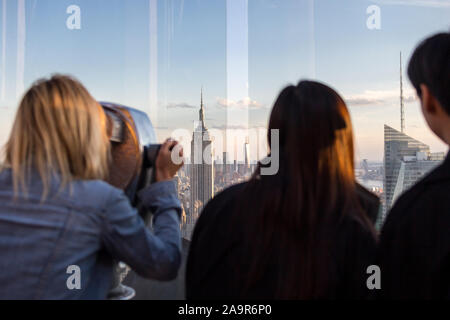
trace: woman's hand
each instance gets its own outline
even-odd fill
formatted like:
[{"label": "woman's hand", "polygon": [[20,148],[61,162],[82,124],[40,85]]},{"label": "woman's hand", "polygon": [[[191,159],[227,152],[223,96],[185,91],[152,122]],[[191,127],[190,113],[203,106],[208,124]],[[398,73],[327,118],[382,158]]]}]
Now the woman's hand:
[{"label": "woman's hand", "polygon": [[178,171],[184,164],[183,159],[183,149],[178,142],[170,139],[168,139],[161,147],[156,162],[156,170],[155,177],[157,182],[165,181],[173,179]]}]

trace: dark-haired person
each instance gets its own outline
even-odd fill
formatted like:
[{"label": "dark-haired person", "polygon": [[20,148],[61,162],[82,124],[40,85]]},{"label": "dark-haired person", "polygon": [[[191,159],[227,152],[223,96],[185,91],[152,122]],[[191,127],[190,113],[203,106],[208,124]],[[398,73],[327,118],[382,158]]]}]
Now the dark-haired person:
[{"label": "dark-haired person", "polygon": [[[381,271],[381,286],[380,297],[387,299],[450,299],[450,155],[446,159],[442,165],[433,171],[402,196],[398,200],[389,214],[382,231],[379,250],[379,264]],[[450,144],[450,33],[441,33],[423,41],[415,51],[411,59],[408,71],[409,77],[421,100],[422,110],[425,118],[432,131],[447,144]]]},{"label": "dark-haired person", "polygon": [[196,225],[191,244],[186,273],[187,299],[341,299],[364,298],[368,295],[366,270],[373,262],[376,250],[376,236],[371,222],[364,208],[376,211],[379,205],[378,198],[361,189],[354,180],[354,151],[351,119],[344,100],[331,88],[317,82],[303,81],[296,86],[289,86],[282,91],[274,106],[269,123],[269,144],[272,150],[276,147],[271,140],[271,130],[279,130],[279,172],[274,175],[263,175],[257,172],[249,182],[232,187],[215,197],[205,208]]}]

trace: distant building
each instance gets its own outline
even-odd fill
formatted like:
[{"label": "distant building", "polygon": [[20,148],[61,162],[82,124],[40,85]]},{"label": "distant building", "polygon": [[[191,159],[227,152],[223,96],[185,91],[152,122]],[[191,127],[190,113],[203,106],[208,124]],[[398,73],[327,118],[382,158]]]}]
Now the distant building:
[{"label": "distant building", "polygon": [[190,211],[187,220],[188,229],[191,231],[202,210],[207,203],[214,195],[214,167],[212,149],[212,141],[208,130],[205,123],[204,106],[202,93],[201,100],[201,106],[199,114],[199,121],[193,133],[193,136],[191,144],[191,163],[190,167],[191,171],[190,176]]},{"label": "distant building", "polygon": [[179,173],[173,178],[177,194],[181,202],[182,186],[182,182]]},{"label": "distant building", "polygon": [[441,161],[432,160],[426,159],[421,159],[420,154],[416,157],[405,157],[404,161],[402,161],[399,172],[393,195],[393,202],[405,191],[411,187],[426,174],[429,172],[441,163]]},{"label": "distant building", "polygon": [[247,141],[244,145],[244,163],[247,169],[249,170],[250,168],[250,146],[248,142]]},{"label": "distant building", "polygon": [[227,184],[229,180],[228,179],[229,170],[228,165],[228,156],[227,152],[224,152],[223,155],[223,172],[222,170],[223,178],[223,183],[226,184]]},{"label": "distant building", "polygon": [[435,161],[439,161],[443,162],[445,160],[446,156],[447,155],[443,152],[438,152],[440,153],[431,153],[429,157],[431,159],[429,160]]},{"label": "distant building", "polygon": [[445,157],[444,153],[431,153],[429,146],[405,134],[385,125],[384,130],[384,160],[385,174],[384,178],[385,204],[383,212],[383,221],[386,217],[387,213],[398,197],[430,171],[441,163]]}]

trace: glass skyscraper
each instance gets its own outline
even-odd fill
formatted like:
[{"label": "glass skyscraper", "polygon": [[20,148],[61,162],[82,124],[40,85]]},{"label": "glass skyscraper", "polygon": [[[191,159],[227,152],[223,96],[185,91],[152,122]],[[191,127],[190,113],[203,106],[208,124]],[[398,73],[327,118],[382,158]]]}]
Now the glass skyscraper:
[{"label": "glass skyscraper", "polygon": [[401,132],[396,130],[389,126],[384,125],[384,165],[385,171],[384,178],[385,200],[385,206],[383,212],[383,221],[388,211],[392,206],[397,198],[405,191],[436,166],[440,164],[444,157],[444,153],[436,154],[431,153],[429,146]]}]

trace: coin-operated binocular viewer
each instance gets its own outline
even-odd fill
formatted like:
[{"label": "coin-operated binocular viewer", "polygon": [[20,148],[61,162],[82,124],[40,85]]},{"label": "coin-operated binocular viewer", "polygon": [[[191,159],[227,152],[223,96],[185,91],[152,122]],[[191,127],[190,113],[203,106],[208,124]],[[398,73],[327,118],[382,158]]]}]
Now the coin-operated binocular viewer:
[{"label": "coin-operated binocular viewer", "polygon": [[[156,161],[161,145],[156,144],[156,136],[154,128],[147,114],[135,109],[116,104],[102,102],[101,104],[107,116],[107,129],[111,144],[111,152],[112,160],[110,166],[110,174],[107,182],[117,188],[122,189],[130,200],[130,203],[136,208],[149,228],[151,224],[151,212],[142,205],[138,197],[138,192],[146,187],[154,181],[154,169]],[[114,283],[108,298],[116,300],[127,300],[132,299],[135,295],[135,290],[121,284],[129,271],[129,267],[118,261],[115,268]]]}]

